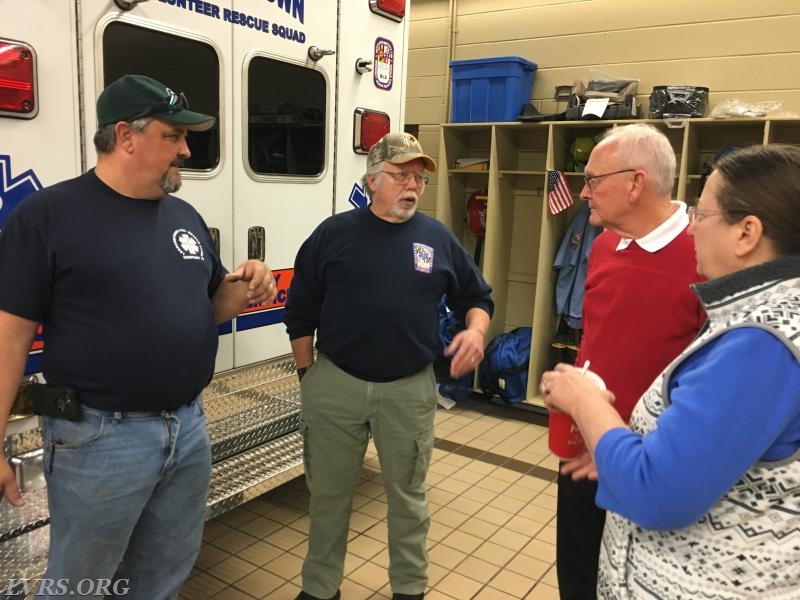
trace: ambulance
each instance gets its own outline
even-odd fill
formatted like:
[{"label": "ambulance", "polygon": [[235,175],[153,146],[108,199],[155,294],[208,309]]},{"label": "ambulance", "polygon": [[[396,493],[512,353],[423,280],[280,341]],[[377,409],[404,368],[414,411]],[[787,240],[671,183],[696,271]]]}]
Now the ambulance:
[{"label": "ambulance", "polygon": [[[186,97],[191,109],[218,118],[211,131],[189,133],[190,157],[182,170],[183,186],[177,195],[197,207],[207,224],[225,265],[232,268],[250,257],[265,260],[273,270],[278,288],[277,299],[269,306],[254,306],[221,327],[215,376],[204,394],[214,462],[207,514],[210,519],[302,473],[302,446],[299,432],[299,388],[282,317],[298,247],[318,223],[331,214],[367,204],[361,184],[367,149],[386,132],[403,128],[409,16],[407,0],[0,0],[0,231],[13,208],[31,192],[82,173],[95,164],[96,99],[106,84],[127,73],[150,75]],[[41,461],[42,454],[39,421],[26,404],[24,390],[30,381],[41,380],[40,363],[47,351],[38,332],[4,438],[5,453],[13,465],[27,504],[22,510],[0,503],[0,595],[43,573],[46,562],[49,517]],[[1,256],[0,260],[25,260],[24,256]]]}]

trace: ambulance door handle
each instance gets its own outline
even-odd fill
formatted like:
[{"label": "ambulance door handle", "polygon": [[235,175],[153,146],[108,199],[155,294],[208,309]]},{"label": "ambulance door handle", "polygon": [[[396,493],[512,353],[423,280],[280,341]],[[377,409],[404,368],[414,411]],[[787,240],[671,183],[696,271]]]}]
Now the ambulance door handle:
[{"label": "ambulance door handle", "polygon": [[213,245],[215,249],[218,257],[220,253],[220,232],[219,228],[214,227],[210,227],[208,230]]},{"label": "ambulance door handle", "polygon": [[127,11],[133,9],[138,3],[149,1],[147,0],[114,0],[114,2],[119,9]]},{"label": "ambulance door handle", "polygon": [[261,226],[253,226],[248,229],[248,259],[265,260],[265,228]]},{"label": "ambulance door handle", "polygon": [[316,62],[320,60],[323,56],[335,54],[335,50],[325,49],[321,49],[315,45],[308,48],[308,56],[312,61]]},{"label": "ambulance door handle", "polygon": [[371,60],[367,59],[360,58],[356,60],[355,69],[358,74],[362,75],[368,72],[372,71]]}]

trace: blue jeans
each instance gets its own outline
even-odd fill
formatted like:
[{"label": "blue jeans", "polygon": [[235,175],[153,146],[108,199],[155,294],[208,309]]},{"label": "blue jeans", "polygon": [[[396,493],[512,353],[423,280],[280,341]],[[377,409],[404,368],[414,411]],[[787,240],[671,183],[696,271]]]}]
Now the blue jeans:
[{"label": "blue jeans", "polygon": [[[163,600],[176,598],[195,561],[201,546],[206,500],[210,475],[210,444],[203,412],[202,397],[171,412],[112,412],[83,407],[83,420],[76,422],[45,417],[43,425],[44,463],[51,517],[49,561],[44,579],[52,582],[53,597],[104,597],[96,594],[99,580],[112,580],[107,590],[126,600]],[[39,587],[38,599],[51,597],[48,592]],[[55,582],[61,582],[61,595]]]}]

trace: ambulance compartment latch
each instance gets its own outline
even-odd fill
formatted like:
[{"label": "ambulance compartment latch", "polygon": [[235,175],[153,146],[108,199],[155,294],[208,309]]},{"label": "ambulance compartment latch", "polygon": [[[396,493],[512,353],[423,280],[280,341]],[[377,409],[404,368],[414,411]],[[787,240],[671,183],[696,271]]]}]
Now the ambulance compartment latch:
[{"label": "ambulance compartment latch", "polygon": [[368,72],[372,71],[371,60],[369,59],[360,58],[356,60],[355,69],[358,74],[362,75]]},{"label": "ambulance compartment latch", "polygon": [[311,46],[308,50],[308,56],[312,61],[316,62],[320,60],[323,56],[335,54],[335,50],[327,49],[322,49],[316,46]]},{"label": "ambulance compartment latch", "polygon": [[251,226],[248,230],[248,259],[255,259],[263,262],[265,259],[265,228],[261,226]]}]

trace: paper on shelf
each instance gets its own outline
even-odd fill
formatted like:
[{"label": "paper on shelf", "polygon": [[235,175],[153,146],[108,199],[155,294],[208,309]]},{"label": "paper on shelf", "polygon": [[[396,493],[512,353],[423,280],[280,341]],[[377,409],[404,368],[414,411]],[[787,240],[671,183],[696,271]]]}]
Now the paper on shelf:
[{"label": "paper on shelf", "polygon": [[590,115],[594,115],[602,119],[609,102],[609,98],[592,98],[586,100],[582,114],[582,116]]},{"label": "paper on shelf", "polygon": [[488,164],[489,160],[485,158],[459,158],[455,160],[454,168],[459,169],[464,169],[480,171],[484,170],[488,170]]}]

